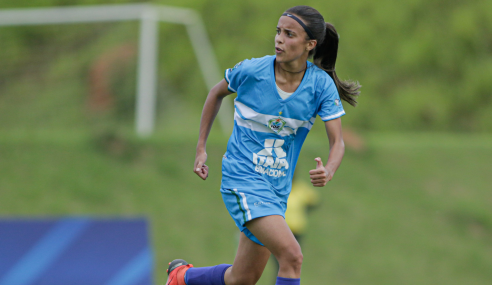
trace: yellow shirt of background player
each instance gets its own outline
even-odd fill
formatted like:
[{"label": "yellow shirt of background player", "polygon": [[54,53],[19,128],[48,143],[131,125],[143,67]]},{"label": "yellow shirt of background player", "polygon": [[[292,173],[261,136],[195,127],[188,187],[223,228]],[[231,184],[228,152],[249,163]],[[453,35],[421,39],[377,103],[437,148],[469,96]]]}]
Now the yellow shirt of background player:
[{"label": "yellow shirt of background player", "polygon": [[301,181],[297,181],[293,183],[292,188],[287,204],[287,210],[285,214],[285,219],[292,232],[296,235],[300,235],[304,233],[307,225],[307,211],[309,207],[317,206],[319,199],[318,192],[313,189],[310,185]]}]

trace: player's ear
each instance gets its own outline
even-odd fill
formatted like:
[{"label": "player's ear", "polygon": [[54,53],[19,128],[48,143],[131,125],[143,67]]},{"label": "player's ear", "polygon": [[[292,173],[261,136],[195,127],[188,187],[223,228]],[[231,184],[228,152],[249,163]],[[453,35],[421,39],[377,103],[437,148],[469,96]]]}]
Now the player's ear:
[{"label": "player's ear", "polygon": [[317,40],[308,40],[306,48],[306,52],[307,50],[308,52],[312,50],[316,47],[317,43]]}]

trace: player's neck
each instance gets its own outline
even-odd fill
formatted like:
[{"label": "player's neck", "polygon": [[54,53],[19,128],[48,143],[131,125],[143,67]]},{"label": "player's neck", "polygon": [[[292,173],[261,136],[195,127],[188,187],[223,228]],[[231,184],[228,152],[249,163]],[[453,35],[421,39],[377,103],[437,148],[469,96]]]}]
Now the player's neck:
[{"label": "player's neck", "polygon": [[307,62],[306,61],[302,62],[295,62],[283,63],[275,62],[275,75],[277,83],[286,84],[290,83],[296,85],[301,82],[307,68]]},{"label": "player's neck", "polygon": [[283,72],[292,74],[296,74],[301,73],[305,71],[307,67],[307,62],[304,60],[295,60],[297,61],[285,62],[279,62],[275,61],[277,67]]}]

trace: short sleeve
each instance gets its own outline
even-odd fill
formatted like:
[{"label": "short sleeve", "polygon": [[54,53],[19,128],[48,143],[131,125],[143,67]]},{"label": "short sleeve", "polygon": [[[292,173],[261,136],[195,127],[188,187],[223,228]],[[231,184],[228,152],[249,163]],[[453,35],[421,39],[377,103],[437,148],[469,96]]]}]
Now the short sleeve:
[{"label": "short sleeve", "polygon": [[232,68],[226,69],[224,77],[228,84],[228,88],[230,92],[236,93],[238,88],[240,85],[242,81],[243,75],[243,70],[244,64],[242,64],[246,61],[242,61],[238,63]]},{"label": "short sleeve", "polygon": [[345,115],[345,113],[335,84],[332,80],[328,85],[323,91],[321,97],[321,103],[319,109],[318,114],[323,121],[327,121],[335,119]]}]

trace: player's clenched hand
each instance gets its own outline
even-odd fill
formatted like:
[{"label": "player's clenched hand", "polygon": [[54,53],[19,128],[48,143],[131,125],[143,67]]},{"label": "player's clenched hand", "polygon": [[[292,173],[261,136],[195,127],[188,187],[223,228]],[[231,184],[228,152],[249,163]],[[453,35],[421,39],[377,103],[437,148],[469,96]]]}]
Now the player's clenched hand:
[{"label": "player's clenched hand", "polygon": [[205,165],[206,159],[207,161],[207,156],[206,152],[201,152],[199,153],[197,152],[195,160],[194,168],[194,172],[201,178],[204,180],[208,177],[208,170],[209,170],[208,166]]},{"label": "player's clenched hand", "polygon": [[319,157],[314,159],[318,162],[317,163],[316,169],[311,170],[309,171],[311,182],[315,187],[322,187],[326,185],[326,183],[332,179],[333,175],[332,173],[328,172],[321,162],[321,157],[320,159]]}]

